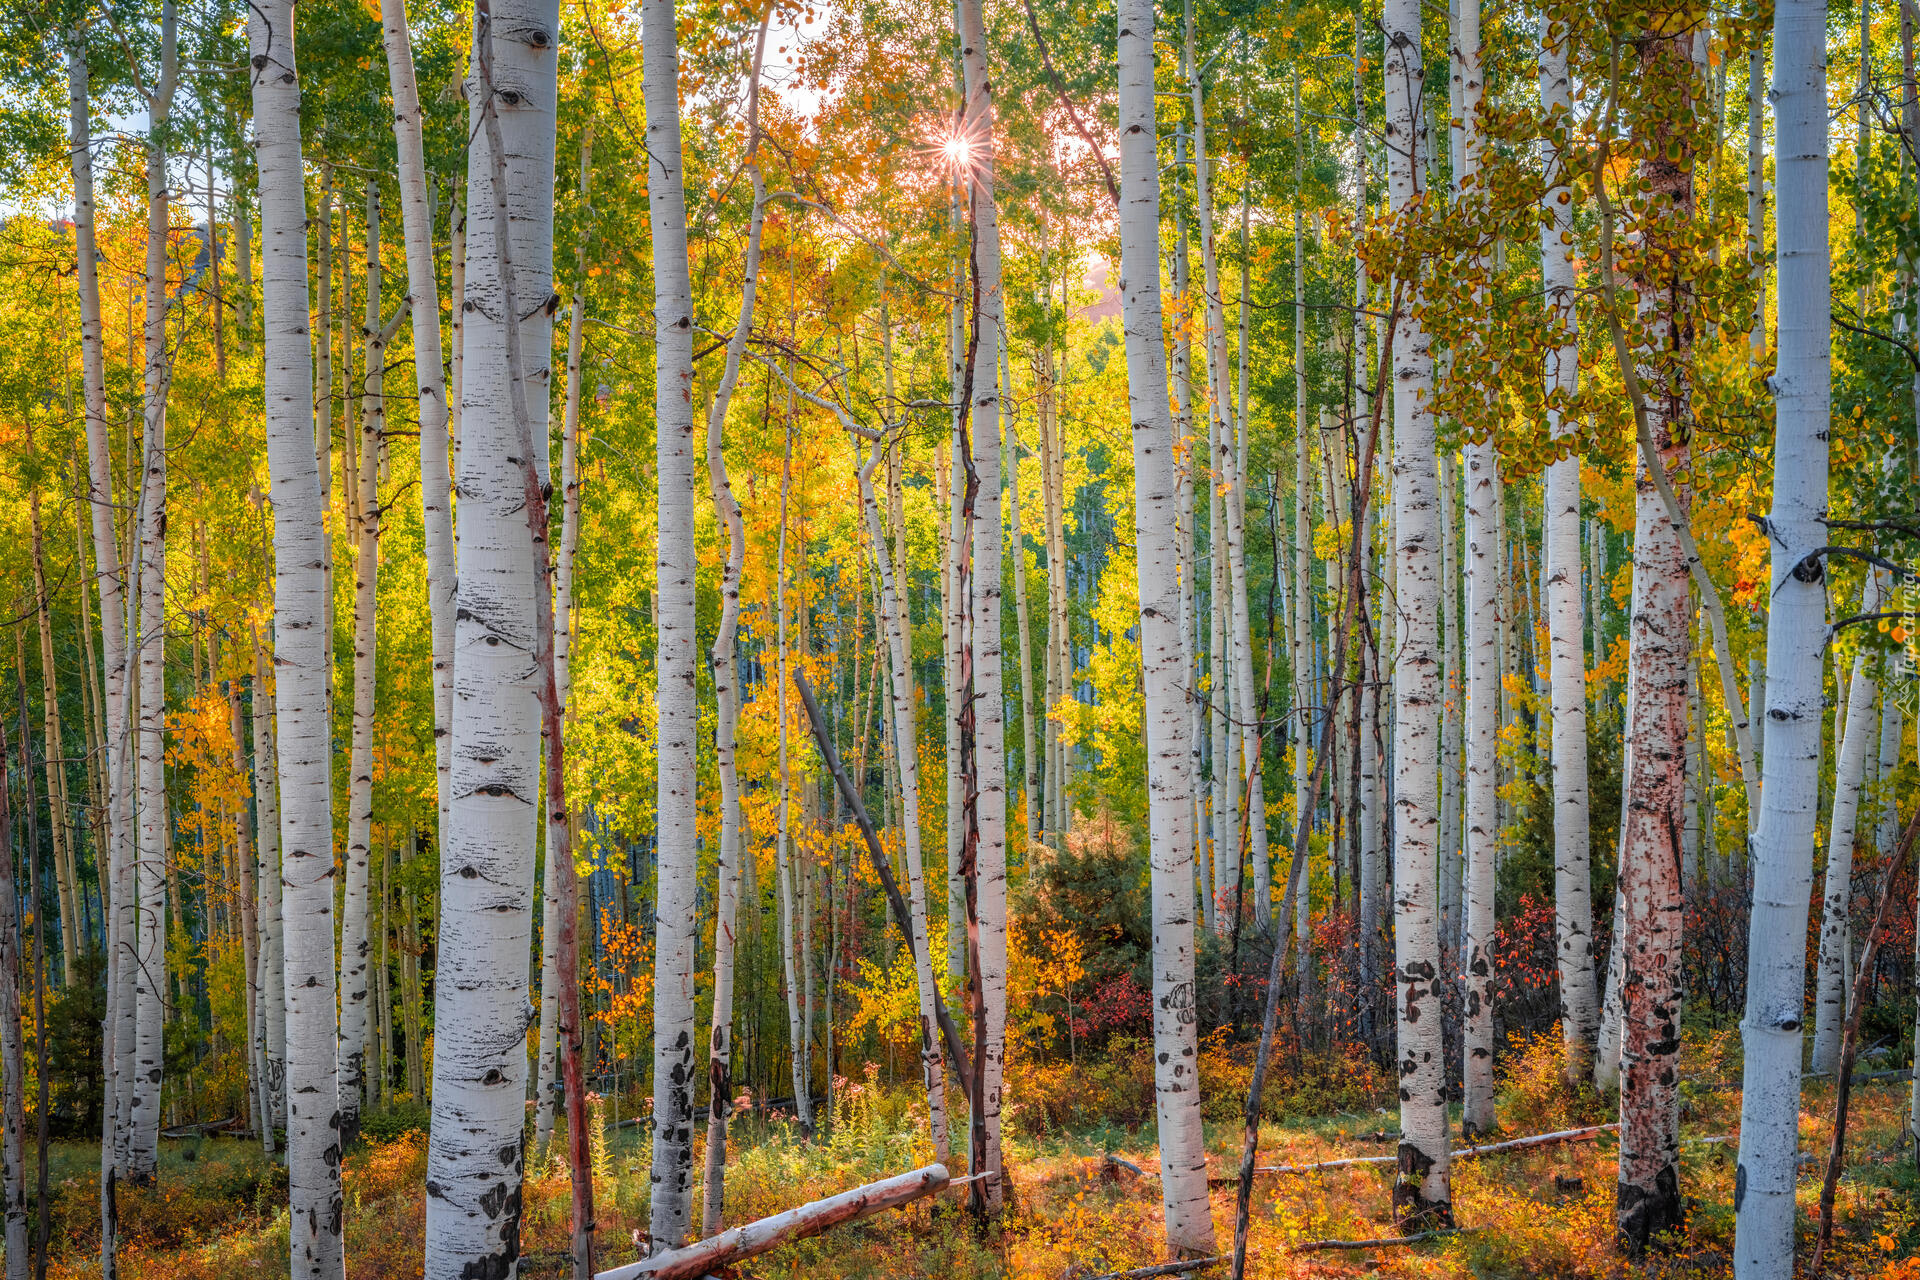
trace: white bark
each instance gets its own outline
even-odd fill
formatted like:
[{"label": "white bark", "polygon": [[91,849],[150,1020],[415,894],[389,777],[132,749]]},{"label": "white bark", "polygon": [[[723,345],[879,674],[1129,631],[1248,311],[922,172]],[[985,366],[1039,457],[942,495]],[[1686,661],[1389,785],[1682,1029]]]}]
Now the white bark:
[{"label": "white bark", "polygon": [[466,364],[456,518],[461,571],[457,582],[449,817],[440,860],[441,900],[426,1211],[425,1275],[431,1280],[478,1274],[512,1276],[518,1255],[536,826],[541,813],[539,759],[544,673],[531,657],[544,647],[534,535],[527,522],[526,448],[541,479],[546,473],[551,236],[558,17],[550,0],[507,0],[476,12],[474,73],[468,81],[470,214],[466,250]]},{"label": "white bark", "polygon": [[274,698],[267,679],[267,659],[255,631],[253,642],[252,722],[253,726],[253,782],[257,828],[256,912],[260,981],[257,997],[261,1010],[264,1076],[270,1126],[283,1126],[286,1122],[285,1066],[286,1036],[280,842],[280,813],[278,769],[274,736]]},{"label": "white bark", "polygon": [[[1441,1028],[1436,896],[1440,714],[1438,609],[1440,532],[1437,522],[1435,424],[1428,401],[1432,386],[1432,361],[1425,333],[1412,318],[1403,319],[1394,344],[1393,548],[1396,564],[1397,650],[1394,668],[1394,809],[1395,976],[1402,1131],[1400,1172],[1394,1191],[1395,1217],[1403,1224],[1451,1220],[1446,1069]],[[1421,81],[1421,12],[1417,0],[1387,0],[1384,70],[1390,206],[1397,214],[1417,202],[1425,182],[1417,159],[1424,153],[1427,124],[1417,88]]]},{"label": "white bark", "polygon": [[[4,1233],[6,1280],[28,1280],[32,1258],[26,1190],[25,1064],[20,978],[24,971],[21,950],[22,929],[17,905],[23,900],[14,877],[13,825],[8,810],[7,787],[0,787],[0,895],[0,1213],[4,1213]],[[5,731],[0,726],[0,771],[6,768]],[[31,768],[30,752],[22,745],[23,771]]]},{"label": "white bark", "polygon": [[[422,130],[423,124],[405,0],[381,0],[383,36],[393,102],[393,125],[398,157],[398,178],[411,316],[420,448],[420,477],[427,584],[432,634],[436,791],[440,833],[447,831],[451,734],[454,615],[454,551],[448,451],[449,408],[443,367],[438,286],[433,238],[433,212],[424,160]],[[455,351],[459,351],[459,290],[454,297]],[[452,248],[457,271],[461,270],[461,244]]]},{"label": "white bark", "polygon": [[1772,383],[1777,404],[1773,499],[1767,525],[1772,552],[1767,636],[1767,745],[1758,825],[1750,842],[1753,880],[1746,1009],[1741,1026],[1745,1060],[1734,1267],[1739,1280],[1784,1279],[1792,1273],[1805,966],[1804,948],[1780,945],[1780,939],[1803,937],[1809,904],[1821,747],[1821,673],[1826,645],[1824,568],[1806,555],[1828,542],[1825,529],[1830,401],[1830,272],[1824,6],[1809,0],[1781,0],[1774,10],[1774,103],[1777,121],[1778,360]]},{"label": "white bark", "polygon": [[875,556],[880,575],[880,603],[892,675],[889,692],[902,795],[902,855],[908,879],[908,904],[914,935],[908,942],[914,958],[920,1021],[920,1058],[923,1082],[928,1095],[931,1136],[937,1160],[945,1163],[949,1150],[943,1059],[935,1018],[935,981],[932,969],[919,815],[920,809],[916,717],[910,650],[902,624],[895,579],[885,554],[880,515],[871,482],[872,469],[881,456],[877,445],[873,457],[858,473],[869,538],[881,552]]},{"label": "white bark", "polygon": [[275,744],[278,754],[290,1222],[290,1274],[300,1280],[337,1280],[344,1275],[336,1048],[331,771],[323,627],[326,616],[322,562],[326,533],[313,445],[315,404],[308,324],[306,217],[299,126],[300,91],[292,39],[292,5],[284,0],[267,0],[251,10],[248,23],[261,221],[266,424],[274,516],[275,590]]},{"label": "white bark", "polygon": [[789,682],[788,621],[786,600],[788,525],[793,435],[793,403],[789,396],[782,466],[780,524],[776,569],[778,755],[780,791],[776,841],[777,890],[779,898],[782,965],[788,1022],[791,1076],[797,1120],[803,1130],[810,1134],[813,1126],[807,1033],[802,1024],[796,955],[792,863],[796,854],[790,847],[792,784],[789,759],[787,690]]},{"label": "white bark", "polygon": [[[713,991],[709,1053],[709,1108],[702,1235],[717,1234],[723,1217],[725,1162],[732,1082],[734,951],[740,884],[742,818],[735,748],[739,701],[736,645],[745,538],[741,509],[732,491],[723,450],[725,421],[752,326],[760,266],[766,192],[758,164],[760,75],[769,18],[762,17],[749,81],[745,167],[752,184],[753,199],[744,260],[740,312],[727,349],[725,366],[707,418],[706,457],[717,526],[727,530],[728,549],[721,580],[721,614],[709,660],[716,696],[716,759],[721,791],[721,826],[716,868],[716,911]],[[876,540],[876,554],[884,561],[884,545]]]},{"label": "white bark", "polygon": [[[972,527],[973,554],[970,609],[975,707],[978,958],[986,1037],[978,1087],[986,1132],[985,1170],[1001,1170],[1001,1098],[1004,1061],[1007,985],[1006,812],[1002,630],[1001,622],[1003,537],[1000,438],[1004,400],[997,377],[1006,331],[995,186],[994,100],[987,65],[981,0],[957,0],[967,101],[963,124],[969,149],[969,189],[978,298],[971,428],[973,464],[980,480]],[[999,1210],[1006,1194],[1002,1178],[988,1179],[985,1197],[990,1210]]]},{"label": "white bark", "polygon": [[110,1227],[112,1170],[124,1164],[125,1132],[120,1120],[129,1082],[120,1070],[121,960],[131,940],[131,897],[127,884],[131,861],[127,775],[127,667],[124,578],[115,526],[111,448],[107,420],[102,321],[98,274],[88,72],[84,27],[75,27],[68,44],[70,160],[75,194],[74,218],[87,459],[87,498],[91,520],[95,583],[99,594],[104,684],[105,847],[95,849],[96,870],[103,897],[107,995],[102,1054],[104,1088],[102,1150],[103,1274],[111,1278],[115,1245]]},{"label": "white bark", "polygon": [[138,796],[133,1051],[127,1177],[137,1184],[151,1182],[156,1173],[164,1048],[165,959],[164,928],[167,815],[165,776],[165,534],[167,518],[166,411],[172,369],[167,345],[169,192],[165,135],[177,78],[177,40],[173,4],[162,6],[162,68],[148,100],[150,127],[146,146],[147,202],[143,338],[144,353],[142,478],[139,521],[140,569],[138,645],[139,710],[136,787]]},{"label": "white bark", "polygon": [[[1584,627],[1580,545],[1581,457],[1575,452],[1550,464],[1546,484],[1546,551],[1551,702],[1556,924],[1562,1034],[1568,1080],[1583,1080],[1589,1074],[1599,1013],[1593,962]],[[1577,390],[1579,356],[1572,240],[1572,194],[1567,182],[1569,159],[1549,138],[1543,145],[1543,164],[1555,183],[1543,196],[1542,256],[1548,318],[1560,341],[1547,354],[1549,432],[1559,438],[1574,429],[1561,416],[1560,403]],[[1548,22],[1541,22],[1539,78],[1542,108],[1557,117],[1572,118],[1566,33],[1555,39]]]},{"label": "white bark", "polygon": [[657,727],[658,917],[655,960],[653,1073],[655,1130],[649,1231],[654,1248],[679,1246],[690,1226],[695,1013],[697,704],[695,688],[692,355],[693,314],[687,248],[674,0],[642,0],[650,216],[654,265],[658,508]]},{"label": "white bark", "polygon": [[[1839,1060],[1841,1032],[1847,1017],[1850,930],[1851,880],[1869,744],[1879,728],[1873,710],[1877,689],[1869,669],[1867,652],[1856,652],[1845,701],[1845,729],[1837,744],[1816,980],[1816,1014],[1810,1069],[1817,1073],[1834,1073]],[[1862,592],[1860,613],[1872,614],[1881,607],[1880,569],[1869,569]]]},{"label": "white bark", "polygon": [[1153,976],[1156,1103],[1168,1248],[1177,1256],[1212,1254],[1215,1238],[1208,1202],[1206,1156],[1197,1089],[1197,1008],[1194,996],[1191,837],[1183,830],[1191,814],[1189,763],[1179,641],[1174,632],[1180,604],[1174,544],[1174,491],[1159,282],[1159,196],[1154,103],[1154,8],[1147,0],[1120,0],[1118,24],[1123,321],[1133,433],[1135,521],[1143,678],[1145,683],[1154,947]]},{"label": "white bark", "polygon": [[384,362],[380,312],[379,201],[376,185],[366,182],[366,295],[360,435],[355,509],[351,511],[355,574],[352,725],[344,888],[341,907],[339,1051],[338,1057],[342,1133],[349,1142],[356,1136],[365,1092],[366,1049],[370,1031],[369,969],[370,953],[369,905],[373,786],[373,742],[377,644],[376,624],[379,522],[377,461],[382,437],[381,374]]}]

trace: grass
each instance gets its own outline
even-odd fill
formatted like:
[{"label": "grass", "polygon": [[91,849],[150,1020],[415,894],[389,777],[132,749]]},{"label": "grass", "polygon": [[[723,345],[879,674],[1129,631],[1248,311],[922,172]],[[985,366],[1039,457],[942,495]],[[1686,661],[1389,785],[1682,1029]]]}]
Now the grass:
[{"label": "grass", "polygon": [[[1310,1176],[1260,1177],[1255,1188],[1249,1275],[1261,1278],[1328,1276],[1693,1279],[1729,1273],[1735,1147],[1694,1143],[1683,1148],[1682,1185],[1690,1203],[1687,1230],[1663,1253],[1629,1265],[1612,1245],[1615,1142],[1602,1139],[1485,1158],[1455,1166],[1455,1217],[1475,1232],[1409,1248],[1293,1255],[1287,1247],[1312,1239],[1390,1237],[1391,1166],[1357,1166]],[[1029,1277],[1053,1280],[1163,1261],[1155,1137],[1151,1125],[1011,1126],[1007,1134],[1008,1210],[992,1230],[975,1231],[956,1194],[787,1247],[747,1265],[741,1274],[764,1278]],[[285,1273],[287,1241],[284,1174],[251,1144],[225,1138],[165,1143],[157,1186],[122,1191],[125,1280],[227,1280]],[[933,1160],[923,1103],[907,1088],[884,1088],[871,1078],[840,1090],[833,1125],[819,1141],[805,1142],[784,1121],[745,1117],[735,1125],[726,1219],[733,1224]],[[1907,1089],[1887,1081],[1857,1088],[1829,1273],[1864,1280],[1920,1280],[1920,1176],[1904,1143]],[[419,1273],[426,1143],[417,1131],[373,1140],[349,1153],[345,1166],[348,1274],[359,1279]],[[1384,1094],[1373,1105],[1263,1126],[1260,1163],[1302,1163],[1355,1155],[1390,1154],[1397,1117]],[[650,1149],[641,1130],[621,1129],[596,1153],[600,1264],[608,1266],[637,1257],[633,1233],[645,1225]],[[1605,1119],[1603,1100],[1561,1090],[1551,1060],[1558,1046],[1536,1041],[1510,1060],[1500,1114],[1510,1136]],[[97,1148],[77,1144],[53,1150],[58,1279],[96,1274]],[[522,1274],[564,1276],[569,1199],[565,1172],[553,1157],[529,1164]],[[1738,1131],[1739,1091],[1687,1087],[1682,1138],[1695,1139]],[[1803,1098],[1802,1149],[1826,1156],[1833,1085],[1810,1082]],[[1240,1127],[1225,1119],[1207,1123],[1210,1164],[1219,1178],[1237,1169]],[[1810,1252],[1821,1164],[1801,1176],[1802,1258]],[[1223,1249],[1231,1243],[1234,1188],[1215,1188],[1211,1205]],[[1110,1151],[1140,1166],[1149,1177],[1113,1176],[1102,1158]]]}]

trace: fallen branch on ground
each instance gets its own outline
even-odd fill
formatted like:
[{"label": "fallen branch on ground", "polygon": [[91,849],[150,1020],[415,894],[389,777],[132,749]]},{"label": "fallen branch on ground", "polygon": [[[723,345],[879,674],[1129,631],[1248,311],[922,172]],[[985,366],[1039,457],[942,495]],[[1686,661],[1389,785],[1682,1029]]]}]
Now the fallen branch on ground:
[{"label": "fallen branch on ground", "polygon": [[1358,1240],[1325,1239],[1306,1242],[1290,1247],[1287,1252],[1296,1254],[1332,1250],[1353,1250],[1405,1246],[1477,1231],[1481,1228],[1451,1228],[1416,1233],[1408,1236]]},{"label": "fallen branch on ground", "polygon": [[[1590,1139],[1602,1132],[1616,1130],[1619,1126],[1612,1123],[1519,1138],[1504,1142],[1456,1148],[1450,1157],[1456,1161],[1528,1148]],[[1398,1159],[1397,1154],[1345,1158],[1309,1164],[1260,1167],[1256,1172],[1279,1174],[1303,1174],[1362,1165],[1393,1165]]]},{"label": "fallen branch on ground", "polygon": [[1084,1280],[1148,1280],[1152,1277],[1177,1275],[1213,1266],[1228,1260],[1226,1254],[1204,1258],[1153,1265],[1124,1271],[1105,1273],[1084,1278]]},{"label": "fallen branch on ground", "polygon": [[952,1181],[944,1165],[934,1164],[736,1227],[691,1245],[596,1274],[595,1280],[696,1280],[791,1241],[818,1235],[829,1229],[895,1209],[942,1190]]}]

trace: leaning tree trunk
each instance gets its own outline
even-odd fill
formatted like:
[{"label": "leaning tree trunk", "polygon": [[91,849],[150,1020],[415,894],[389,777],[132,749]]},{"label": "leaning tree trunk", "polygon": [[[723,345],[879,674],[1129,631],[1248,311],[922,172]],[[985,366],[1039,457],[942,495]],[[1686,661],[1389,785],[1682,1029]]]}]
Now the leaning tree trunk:
[{"label": "leaning tree trunk", "polygon": [[654,992],[654,1142],[649,1232],[654,1249],[679,1247],[690,1225],[697,871],[696,810],[698,713],[695,682],[692,361],[692,306],[683,179],[675,0],[643,0],[646,125],[655,304],[658,521],[656,568],[659,597],[656,647],[658,883]]},{"label": "leaning tree trunk", "polygon": [[139,715],[137,739],[139,815],[137,838],[133,1068],[127,1177],[136,1184],[150,1183],[156,1175],[164,1051],[167,806],[165,775],[165,549],[167,485],[166,411],[171,372],[166,329],[170,198],[165,141],[177,70],[174,10],[170,2],[163,8],[163,68],[148,101],[150,124],[146,153],[148,211],[145,274],[142,480],[139,519],[140,571],[138,651]]},{"label": "leaning tree trunk", "polygon": [[[1573,452],[1549,464],[1546,483],[1546,549],[1550,655],[1556,927],[1565,1077],[1573,1083],[1590,1076],[1599,1013],[1593,961],[1584,627],[1580,553],[1581,457]],[[1557,438],[1573,431],[1561,415],[1560,402],[1577,391],[1579,353],[1572,240],[1572,203],[1567,154],[1549,140],[1545,161],[1554,184],[1543,197],[1542,260],[1549,321],[1560,340],[1548,353],[1549,430]],[[1542,22],[1539,67],[1542,109],[1567,118],[1571,113],[1567,34]]]},{"label": "leaning tree trunk", "polygon": [[1176,514],[1159,282],[1159,182],[1155,150],[1154,9],[1149,0],[1121,0],[1118,21],[1123,317],[1135,470],[1134,510],[1147,745],[1153,936],[1155,1091],[1168,1248],[1176,1257],[1213,1254],[1215,1238],[1208,1202],[1206,1157],[1198,1094],[1191,833],[1190,761],[1178,625],[1180,593],[1174,542]]},{"label": "leaning tree trunk", "polygon": [[1004,399],[997,375],[1006,327],[995,188],[993,95],[987,67],[981,0],[957,0],[967,98],[963,124],[969,148],[968,191],[973,230],[973,267],[977,293],[971,416],[971,464],[980,481],[973,517],[970,622],[976,717],[974,740],[976,756],[977,888],[979,979],[985,1024],[984,1051],[976,1067],[986,1147],[974,1172],[993,1172],[985,1187],[986,1206],[997,1212],[1003,1202],[1000,1117],[1007,1003],[1006,817],[1002,629],[1001,620],[1003,529],[1001,499],[1000,434]]},{"label": "leaning tree trunk", "polygon": [[[432,643],[436,788],[439,828],[443,838],[448,826],[448,777],[450,768],[455,580],[448,444],[449,409],[443,359],[433,228],[433,209],[423,151],[423,122],[405,0],[381,0],[383,36],[393,101],[393,124],[398,160],[398,178],[412,327],[415,382],[417,392],[424,549]],[[454,297],[456,351],[458,346],[460,296]],[[455,264],[461,263],[461,245],[453,246]]]},{"label": "leaning tree trunk", "polygon": [[526,450],[541,482],[546,475],[547,416],[544,373],[535,374],[541,393],[527,394],[527,351],[544,365],[550,347],[551,241],[558,15],[550,0],[506,0],[498,7],[476,6],[472,77],[468,80],[471,208],[467,238],[464,402],[456,519],[462,569],[457,585],[450,827],[440,857],[441,901],[424,1274],[431,1280],[482,1274],[512,1275],[519,1251],[529,972],[537,820],[544,666],[546,613],[529,515]]},{"label": "leaning tree trunk", "polygon": [[1753,883],[1745,1014],[1741,1026],[1744,1058],[1739,1175],[1744,1190],[1737,1209],[1734,1263],[1738,1280],[1784,1280],[1792,1274],[1805,966],[1804,947],[1779,943],[1804,936],[1809,905],[1821,755],[1822,666],[1827,645],[1825,571],[1814,551],[1826,544],[1830,403],[1830,281],[1825,6],[1810,0],[1778,0],[1774,10],[1774,104],[1777,122],[1778,357],[1774,381],[1776,409],[1773,497],[1767,525],[1772,552],[1767,631],[1767,718],[1760,820],[1750,843]]},{"label": "leaning tree trunk", "polygon": [[[1811,1071],[1832,1074],[1839,1060],[1841,1033],[1846,1021],[1850,940],[1851,882],[1868,744],[1878,731],[1878,717],[1873,714],[1877,686],[1868,667],[1869,655],[1863,650],[1856,654],[1847,690],[1845,727],[1837,746],[1817,968],[1815,1030],[1812,1044]],[[1868,569],[1859,612],[1870,616],[1880,608],[1879,569]]]},{"label": "leaning tree trunk", "polygon": [[[1394,805],[1395,971],[1402,1137],[1393,1200],[1396,1221],[1406,1230],[1451,1223],[1446,1067],[1440,1011],[1441,982],[1436,900],[1439,759],[1441,715],[1438,559],[1441,551],[1438,519],[1435,425],[1431,408],[1432,360],[1426,336],[1418,321],[1409,319],[1395,341],[1393,525],[1399,646],[1394,667],[1393,801]],[[1417,158],[1425,153],[1427,124],[1417,87],[1421,81],[1421,13],[1418,0],[1387,0],[1384,68],[1390,205],[1397,215],[1417,205],[1426,181]]]},{"label": "leaning tree trunk", "polygon": [[279,754],[279,834],[284,976],[291,1275],[298,1280],[339,1280],[344,1274],[336,1049],[331,760],[323,629],[326,613],[322,561],[327,537],[314,449],[314,386],[308,323],[307,218],[299,126],[300,99],[289,0],[266,0],[252,8],[248,24],[261,218],[266,430],[274,512],[275,748]]}]

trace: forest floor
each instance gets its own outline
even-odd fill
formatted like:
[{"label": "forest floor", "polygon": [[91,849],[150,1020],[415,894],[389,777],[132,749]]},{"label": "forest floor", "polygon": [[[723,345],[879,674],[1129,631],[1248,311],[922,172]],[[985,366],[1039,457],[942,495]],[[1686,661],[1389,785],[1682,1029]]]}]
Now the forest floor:
[{"label": "forest floor", "polygon": [[[1684,1087],[1682,1185],[1690,1206],[1687,1229],[1665,1253],[1629,1266],[1612,1244],[1616,1144],[1611,1135],[1456,1164],[1454,1212],[1465,1233],[1410,1247],[1293,1252],[1305,1242],[1390,1237],[1391,1164],[1361,1165],[1306,1175],[1261,1175],[1255,1182],[1249,1276],[1705,1278],[1730,1274],[1735,1143],[1702,1141],[1737,1134],[1740,1096],[1732,1075],[1703,1073]],[[1011,1185],[1008,1212],[986,1233],[972,1229],[961,1191],[788,1247],[740,1268],[744,1277],[1070,1280],[1164,1261],[1152,1126],[1055,1128],[1031,1123],[1010,1127],[1006,1159]],[[158,1186],[121,1192],[124,1280],[233,1280],[286,1273],[285,1175],[251,1141],[209,1138],[166,1142]],[[733,1224],[932,1161],[922,1110],[907,1087],[881,1088],[871,1080],[842,1087],[830,1131],[808,1143],[781,1120],[737,1120],[726,1217]],[[1864,1280],[1920,1280],[1920,1175],[1903,1140],[1909,1095],[1903,1080],[1856,1086],[1828,1274]],[[357,1280],[418,1274],[423,1235],[424,1135],[412,1130],[355,1147],[345,1163],[348,1274]],[[1394,1112],[1382,1106],[1263,1125],[1260,1164],[1297,1164],[1393,1152]],[[635,1231],[646,1222],[649,1152],[641,1130],[622,1129],[596,1154],[600,1266],[636,1258]],[[52,1155],[57,1280],[97,1273],[97,1145],[57,1145]],[[1548,1054],[1525,1054],[1509,1068],[1501,1101],[1503,1138],[1559,1130],[1610,1119],[1600,1098],[1561,1090]],[[529,1173],[522,1275],[564,1276],[569,1186],[558,1160],[548,1159]],[[1831,1081],[1808,1081],[1801,1117],[1801,1149],[1819,1158],[1803,1165],[1800,1188],[1802,1257],[1809,1255],[1833,1108]],[[1240,1128],[1224,1119],[1208,1123],[1213,1213],[1223,1252],[1230,1249]],[[1140,1176],[1105,1159],[1110,1153],[1140,1168]]]}]

